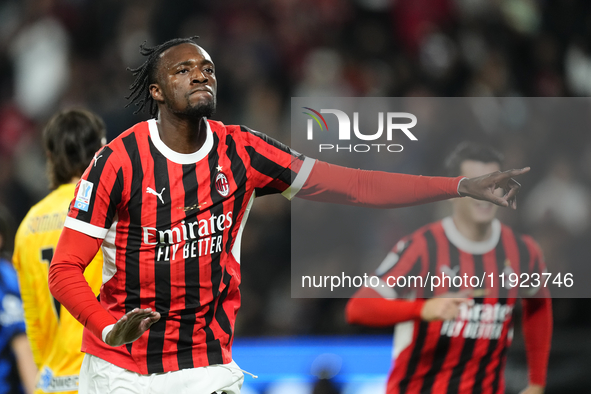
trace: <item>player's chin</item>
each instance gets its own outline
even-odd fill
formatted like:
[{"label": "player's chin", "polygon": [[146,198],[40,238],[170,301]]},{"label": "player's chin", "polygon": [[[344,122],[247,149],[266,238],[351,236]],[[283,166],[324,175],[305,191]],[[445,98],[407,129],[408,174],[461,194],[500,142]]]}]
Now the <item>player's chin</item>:
[{"label": "player's chin", "polygon": [[481,205],[472,207],[471,214],[472,218],[476,223],[481,224],[486,224],[492,222],[496,215],[498,208],[497,206],[491,203],[487,203],[486,205],[482,204]]},{"label": "player's chin", "polygon": [[190,102],[184,112],[187,115],[200,118],[201,117],[205,117],[210,118],[215,112],[215,100],[209,100],[201,101],[201,100],[195,103]]},{"label": "player's chin", "polygon": [[194,106],[198,108],[203,111],[215,111],[216,105],[216,99],[214,96],[206,95],[205,96],[199,97]]}]

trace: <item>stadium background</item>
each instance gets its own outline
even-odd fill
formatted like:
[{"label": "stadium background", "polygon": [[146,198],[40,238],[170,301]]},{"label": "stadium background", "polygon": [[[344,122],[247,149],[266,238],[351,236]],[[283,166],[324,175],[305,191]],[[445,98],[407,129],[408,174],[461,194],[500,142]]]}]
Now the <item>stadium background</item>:
[{"label": "stadium background", "polygon": [[[214,57],[218,79],[218,110],[214,118],[229,124],[243,124],[289,143],[289,98],[300,96],[548,96],[555,97],[591,95],[591,2],[583,0],[255,0],[236,0],[213,2],[183,0],[1,0],[0,5],[0,201],[18,223],[30,207],[48,192],[40,133],[48,117],[59,108],[75,105],[87,106],[106,120],[109,140],[147,115],[134,115],[124,100],[133,77],[125,68],[143,63],[137,46],[146,39],[150,45],[178,36],[200,35],[199,43]],[[542,127],[533,135],[510,129],[476,137],[494,141],[511,141],[499,147],[506,155],[508,167],[531,166],[533,171],[524,178],[519,210],[512,216],[503,213],[503,219],[538,239],[550,265],[567,270],[589,263],[591,230],[591,136],[565,127]],[[243,241],[243,305],[237,323],[237,340],[251,337],[254,344],[267,338],[293,337],[288,343],[295,346],[309,336],[389,335],[390,330],[371,330],[347,326],[342,313],[346,300],[294,299],[290,298],[290,204],[276,195],[255,203]],[[554,300],[555,330],[550,364],[548,393],[588,393],[591,346],[588,336],[591,323],[588,300]],[[470,129],[454,135],[436,137],[437,146],[409,171],[418,174],[441,174],[441,159]],[[412,231],[437,216],[437,204],[420,211],[406,209],[390,213],[395,237]],[[523,344],[518,334],[511,353],[508,371],[508,393],[521,384],[524,368]],[[293,383],[290,389],[259,385],[260,392],[307,393],[312,388]],[[329,388],[318,385],[316,393],[331,393]],[[384,240],[384,255],[389,248],[391,240]],[[317,343],[307,342],[312,352]]]}]

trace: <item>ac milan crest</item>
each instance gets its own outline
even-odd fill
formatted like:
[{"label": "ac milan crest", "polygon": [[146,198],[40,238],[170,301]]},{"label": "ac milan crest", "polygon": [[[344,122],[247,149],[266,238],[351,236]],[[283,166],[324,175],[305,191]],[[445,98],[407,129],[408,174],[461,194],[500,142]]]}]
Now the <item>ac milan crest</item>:
[{"label": "ac milan crest", "polygon": [[216,189],[221,196],[226,197],[229,193],[229,183],[226,176],[224,174],[220,172],[216,177],[215,183]]}]

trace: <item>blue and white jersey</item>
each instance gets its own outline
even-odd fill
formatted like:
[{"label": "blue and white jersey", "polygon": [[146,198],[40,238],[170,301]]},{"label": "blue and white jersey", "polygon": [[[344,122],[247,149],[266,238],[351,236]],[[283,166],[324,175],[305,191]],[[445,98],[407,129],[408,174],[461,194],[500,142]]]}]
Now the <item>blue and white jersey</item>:
[{"label": "blue and white jersey", "polygon": [[17,335],[25,333],[25,324],[22,303],[20,296],[18,280],[16,273],[12,265],[9,261],[0,258],[0,394],[23,393],[20,382],[20,376],[17,369],[15,357],[12,351],[11,344],[12,339]]}]

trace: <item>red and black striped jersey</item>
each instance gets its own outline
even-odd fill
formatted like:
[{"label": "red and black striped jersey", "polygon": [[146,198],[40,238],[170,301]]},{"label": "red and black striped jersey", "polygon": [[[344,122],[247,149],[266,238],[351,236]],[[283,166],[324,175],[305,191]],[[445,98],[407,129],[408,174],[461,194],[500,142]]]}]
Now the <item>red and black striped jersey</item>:
[{"label": "red and black striped jersey", "polygon": [[138,341],[116,348],[110,347],[86,329],[83,341],[83,350],[124,368],[143,374],[164,372],[230,362],[235,318],[240,305],[240,242],[243,229],[255,196],[281,192],[287,198],[293,197],[305,182],[315,162],[265,135],[241,126],[229,126],[209,120],[205,144],[194,154],[180,154],[171,150],[161,141],[155,119],[136,125],[122,134],[97,153],[79,183],[64,226],[104,240],[102,246],[104,256],[103,281],[99,297],[100,304],[117,319],[135,308],[152,308],[163,316]]},{"label": "red and black striped jersey", "polygon": [[[423,227],[397,243],[375,272],[384,283],[400,277],[423,277],[444,274],[452,278],[465,275],[481,277],[486,274],[484,298],[476,298],[461,306],[459,315],[455,320],[427,322],[418,319],[395,325],[393,364],[387,383],[387,394],[424,394],[428,393],[447,394],[495,394],[504,393],[504,368],[507,350],[513,338],[513,310],[518,296],[533,296],[532,292],[546,292],[538,288],[530,289],[530,294],[520,294],[523,288],[511,287],[506,280],[505,287],[500,287],[499,274],[545,272],[545,264],[541,252],[535,241],[530,236],[515,234],[512,230],[495,219],[492,225],[492,237],[486,241],[479,242],[470,241],[461,235],[454,225],[452,218],[448,217]],[[450,280],[433,291],[427,286],[390,287],[386,286],[373,288],[385,298],[429,298],[449,292],[460,291],[460,287],[455,288]],[[490,273],[496,278],[494,286],[490,286]]]}]

